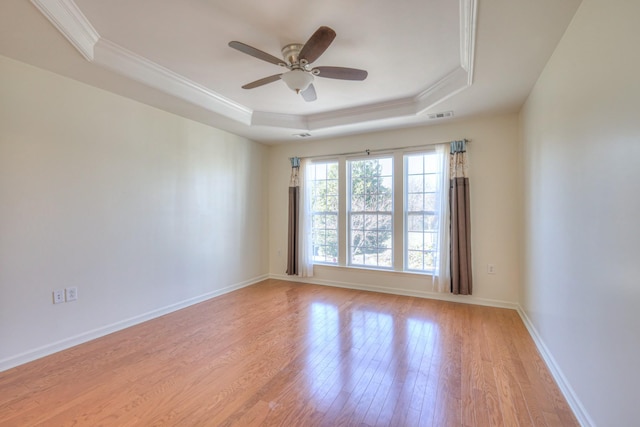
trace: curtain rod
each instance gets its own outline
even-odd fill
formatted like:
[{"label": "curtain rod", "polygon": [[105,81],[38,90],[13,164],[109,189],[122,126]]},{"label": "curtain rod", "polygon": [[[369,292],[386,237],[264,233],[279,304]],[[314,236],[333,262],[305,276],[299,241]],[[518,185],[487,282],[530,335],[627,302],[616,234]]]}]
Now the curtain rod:
[{"label": "curtain rod", "polygon": [[[308,156],[302,157],[308,159],[321,158],[341,156],[346,156],[358,154],[363,154],[370,155],[371,153],[382,152],[387,152],[391,151],[409,149],[426,147],[440,144],[444,144],[451,143],[457,141],[447,141],[445,142],[438,142],[426,144],[414,145],[410,146],[396,147],[380,149],[368,149],[357,151],[340,153],[328,154],[312,156]],[[464,143],[468,143],[472,141],[468,139],[463,139]],[[289,160],[295,159],[297,157],[293,157]]]}]

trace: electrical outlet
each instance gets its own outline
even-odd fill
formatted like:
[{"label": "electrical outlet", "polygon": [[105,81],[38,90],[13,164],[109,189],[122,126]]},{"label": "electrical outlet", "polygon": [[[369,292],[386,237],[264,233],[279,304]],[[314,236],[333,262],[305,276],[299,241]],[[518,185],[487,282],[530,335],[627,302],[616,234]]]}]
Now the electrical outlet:
[{"label": "electrical outlet", "polygon": [[56,304],[64,303],[65,301],[65,294],[63,290],[54,290],[53,293],[53,303]]},{"label": "electrical outlet", "polygon": [[77,287],[70,287],[65,289],[66,295],[66,302],[75,301],[78,299],[78,291]]},{"label": "electrical outlet", "polygon": [[490,274],[496,274],[495,267],[496,266],[492,264],[488,264],[487,267],[487,273]]}]

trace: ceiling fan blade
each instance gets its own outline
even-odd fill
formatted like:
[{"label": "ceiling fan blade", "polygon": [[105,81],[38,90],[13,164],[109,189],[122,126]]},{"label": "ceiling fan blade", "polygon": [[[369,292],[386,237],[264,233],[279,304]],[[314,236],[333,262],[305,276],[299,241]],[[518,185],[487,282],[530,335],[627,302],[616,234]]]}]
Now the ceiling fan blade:
[{"label": "ceiling fan blade", "polygon": [[231,41],[228,45],[233,48],[239,51],[254,57],[276,65],[287,66],[283,60],[253,47],[237,41]]},{"label": "ceiling fan blade", "polygon": [[299,54],[299,59],[305,59],[308,63],[312,63],[320,57],[333,41],[336,36],[335,30],[325,26],[321,26],[310,38],[304,45]]},{"label": "ceiling fan blade", "polygon": [[361,81],[366,79],[368,75],[367,71],[358,69],[341,67],[327,66],[322,66],[316,67],[313,71],[317,70],[318,74],[316,75],[319,77],[346,80],[356,80]]},{"label": "ceiling fan blade", "polygon": [[300,93],[305,101],[310,102],[315,101],[317,98],[316,92],[314,87],[313,84],[310,84],[307,89],[306,89]]},{"label": "ceiling fan blade", "polygon": [[282,74],[276,74],[278,75],[274,75],[260,79],[242,86],[243,89],[251,89],[270,83],[280,80]]}]

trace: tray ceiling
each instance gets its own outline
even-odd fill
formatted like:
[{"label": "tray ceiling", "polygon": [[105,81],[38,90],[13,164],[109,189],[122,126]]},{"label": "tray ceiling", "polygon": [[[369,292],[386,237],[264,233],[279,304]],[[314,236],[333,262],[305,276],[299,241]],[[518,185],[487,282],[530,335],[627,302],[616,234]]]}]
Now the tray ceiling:
[{"label": "tray ceiling", "polygon": [[[381,0],[327,0],[322,2],[279,0],[269,2],[197,0],[170,1],[114,0],[31,0],[37,9],[66,38],[92,69],[101,69],[163,94],[164,98],[156,103],[160,107],[255,139],[270,142],[290,140],[301,132],[320,137],[427,123],[430,113],[450,109],[459,117],[490,110],[509,110],[521,105],[578,5],[580,0],[517,2],[522,10],[515,9],[514,2],[485,0],[477,4],[475,0],[409,0],[398,3]],[[369,77],[363,82],[316,78],[317,101],[307,103],[281,81],[250,90],[240,89],[243,84],[283,71],[279,67],[244,54],[228,47],[228,41],[237,40],[279,57],[282,46],[293,42],[304,43],[321,24],[336,30],[337,38],[313,65],[360,68],[369,71]],[[523,66],[530,62],[533,68],[502,82],[502,88],[486,98],[484,108],[479,97],[499,81],[481,68],[480,81],[476,70],[484,55],[498,62],[519,60]],[[127,91],[127,96],[152,104],[142,88],[138,97],[136,91]],[[518,96],[508,96],[509,84],[516,89]],[[490,13],[499,12],[503,17],[482,13],[485,6]],[[518,52],[517,58],[499,56]],[[499,40],[498,46],[487,44],[493,39]],[[528,17],[532,22],[516,27]],[[480,94],[472,94],[477,84]],[[487,61],[486,71],[494,65]],[[91,81],[91,76],[83,75],[83,79]]]}]

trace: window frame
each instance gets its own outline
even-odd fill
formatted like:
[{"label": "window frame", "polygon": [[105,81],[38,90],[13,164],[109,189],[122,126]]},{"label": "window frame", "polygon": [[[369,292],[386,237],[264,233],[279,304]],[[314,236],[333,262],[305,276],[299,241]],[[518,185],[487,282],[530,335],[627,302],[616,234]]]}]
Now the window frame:
[{"label": "window frame", "polygon": [[[331,214],[337,215],[337,225],[336,229],[338,244],[336,262],[326,262],[312,259],[314,265],[329,267],[337,267],[361,270],[371,270],[423,275],[433,275],[438,268],[441,239],[437,222],[441,220],[439,213],[441,197],[447,197],[441,192],[449,190],[446,184],[442,185],[443,176],[437,174],[435,186],[436,200],[432,213],[437,217],[430,227],[434,235],[432,241],[435,245],[433,252],[432,268],[422,269],[409,268],[409,213],[407,207],[409,170],[408,157],[420,155],[435,155],[437,166],[433,169],[441,175],[447,168],[441,163],[447,160],[440,157],[441,153],[435,146],[422,146],[409,149],[391,149],[378,152],[374,155],[352,155],[348,154],[313,158],[311,165],[338,163],[337,171],[338,211]],[[389,187],[390,189],[391,211],[352,211],[352,169],[351,164],[355,161],[385,159],[390,161],[391,171]],[[391,264],[380,266],[378,257],[376,265],[354,263],[352,253],[352,216],[356,214],[366,213],[390,215],[388,230],[391,234],[389,251]]]}]

